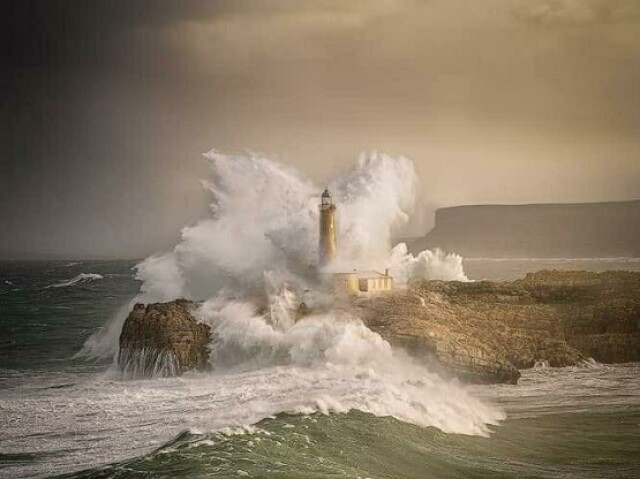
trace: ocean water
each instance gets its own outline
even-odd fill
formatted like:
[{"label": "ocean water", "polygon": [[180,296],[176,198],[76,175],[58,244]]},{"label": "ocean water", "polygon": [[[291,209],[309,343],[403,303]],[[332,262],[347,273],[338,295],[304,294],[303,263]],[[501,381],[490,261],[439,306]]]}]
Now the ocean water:
[{"label": "ocean water", "polygon": [[[606,365],[590,363],[580,367],[556,369],[542,367],[525,371],[518,385],[469,386],[432,374],[357,327],[337,328],[327,322],[310,332],[311,325],[302,325],[277,340],[296,361],[246,361],[204,374],[188,374],[180,378],[123,379],[109,358],[97,359],[79,355],[85,341],[133,299],[141,286],[132,276],[133,261],[62,261],[54,262],[0,262],[0,477],[107,477],[442,478],[640,478],[640,364]],[[615,269],[640,270],[639,260],[465,260],[464,269],[471,279],[509,279],[544,268],[604,270]],[[264,344],[254,339],[244,351],[259,351],[264,357]],[[324,342],[321,356],[313,348]]]}]

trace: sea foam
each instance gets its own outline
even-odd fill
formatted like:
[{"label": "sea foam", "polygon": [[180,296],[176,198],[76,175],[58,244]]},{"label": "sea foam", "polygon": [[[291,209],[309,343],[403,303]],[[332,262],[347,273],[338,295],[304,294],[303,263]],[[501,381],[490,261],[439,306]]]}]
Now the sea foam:
[{"label": "sea foam", "polygon": [[81,273],[68,280],[46,286],[45,289],[54,288],[68,287],[73,286],[79,283],[83,283],[103,279],[102,275],[94,273]]},{"label": "sea foam", "polygon": [[[296,171],[260,155],[227,155],[212,150],[204,155],[210,163],[210,178],[201,182],[211,196],[211,217],[183,229],[180,241],[171,252],[151,256],[136,265],[136,277],[142,282],[139,295],[131,302],[164,302],[179,298],[202,300],[218,297],[242,298],[268,295],[283,284],[294,284],[301,292],[311,287],[311,273],[318,258],[318,204],[322,186],[315,185]],[[378,270],[389,268],[398,281],[417,279],[465,280],[461,256],[427,251],[412,256],[403,244],[391,249],[392,236],[407,222],[414,207],[417,177],[412,162],[404,157],[395,158],[383,153],[362,154],[352,169],[326,182],[338,208],[338,258],[329,268],[335,271]],[[116,313],[107,326],[87,341],[82,354],[104,357],[116,355],[119,336],[129,305]]]},{"label": "sea foam", "polygon": [[[205,154],[211,164],[211,178],[203,183],[212,196],[211,209],[213,216],[183,230],[181,242],[170,252],[144,260],[137,267],[137,277],[142,281],[141,298],[145,301],[165,301],[179,297],[201,300],[207,299],[224,290],[230,291],[236,296],[264,290],[264,273],[269,272],[281,282],[294,282],[304,287],[318,258],[318,202],[322,189],[298,173],[262,156],[250,155],[231,156],[212,151]],[[465,279],[460,256],[428,252],[413,256],[400,246],[391,251],[392,236],[407,222],[414,207],[416,186],[416,175],[411,161],[374,152],[360,157],[353,169],[327,182],[338,209],[338,256],[330,269],[339,271],[392,269],[399,279],[420,278],[451,280]]]},{"label": "sea foam", "polygon": [[[460,384],[444,380],[395,349],[350,313],[327,307],[328,300],[313,292],[318,251],[318,201],[322,189],[295,171],[259,155],[231,156],[212,151],[204,155],[211,163],[211,178],[202,183],[212,196],[210,217],[182,230],[182,239],[171,252],[149,257],[136,266],[136,277],[142,282],[139,295],[132,302],[169,301],[181,297],[201,301],[195,316],[212,328],[211,360],[216,378],[215,397],[230,395],[227,405],[242,399],[242,409],[218,410],[215,423],[201,425],[210,428],[255,421],[281,411],[344,411],[358,409],[452,432],[485,435],[488,424],[497,422],[503,415],[470,396]],[[421,278],[466,281],[460,256],[426,251],[413,256],[403,244],[391,249],[391,238],[408,220],[415,199],[416,175],[411,161],[378,153],[360,156],[353,169],[326,182],[338,208],[338,256],[329,269],[339,271],[390,269],[399,282]],[[130,305],[118,313],[108,326],[87,341],[84,354],[106,356],[117,354],[118,336]],[[296,322],[295,311],[305,293],[305,301],[324,301],[324,314],[312,314]],[[206,389],[209,381],[204,374],[201,385]]]}]

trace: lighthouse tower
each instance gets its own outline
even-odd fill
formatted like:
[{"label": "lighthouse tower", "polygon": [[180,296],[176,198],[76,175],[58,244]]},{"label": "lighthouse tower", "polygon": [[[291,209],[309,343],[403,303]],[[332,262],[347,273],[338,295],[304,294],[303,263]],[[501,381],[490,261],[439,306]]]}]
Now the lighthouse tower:
[{"label": "lighthouse tower", "polygon": [[321,202],[319,206],[320,215],[319,222],[320,235],[319,236],[319,262],[320,268],[329,264],[335,259],[337,249],[336,234],[335,215],[336,209],[329,192],[326,188],[321,197]]}]

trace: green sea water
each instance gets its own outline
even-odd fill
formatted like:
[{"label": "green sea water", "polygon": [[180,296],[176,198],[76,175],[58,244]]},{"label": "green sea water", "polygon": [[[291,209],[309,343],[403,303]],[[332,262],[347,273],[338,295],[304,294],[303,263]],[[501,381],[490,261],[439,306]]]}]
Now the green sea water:
[{"label": "green sea water", "polygon": [[509,419],[499,426],[487,438],[443,433],[433,428],[422,428],[387,417],[379,417],[355,411],[342,415],[293,417],[284,415],[262,421],[253,428],[216,434],[196,435],[185,432],[169,444],[141,458],[69,476],[79,478],[209,477],[316,478],[334,477],[407,478],[582,478],[590,477],[637,478],[640,473],[640,407],[617,410],[599,410],[557,413],[527,418]]},{"label": "green sea water", "polygon": [[[370,377],[356,376],[362,387],[352,391],[345,378],[299,366],[233,371],[164,379],[124,380],[113,373],[112,360],[78,356],[84,342],[134,297],[139,287],[131,273],[132,262],[101,261],[63,262],[9,262],[0,264],[0,424],[0,478],[58,476],[107,478],[204,477],[319,478],[640,478],[640,364],[614,365],[585,364],[581,367],[555,369],[543,367],[526,371],[518,385],[462,386],[466,392],[505,417],[488,425],[485,435],[447,433],[383,414],[363,411],[400,393]],[[344,411],[330,407],[324,413],[301,410],[294,414],[297,398],[311,388],[320,398],[329,388],[334,395],[348,391],[351,402],[368,406]],[[544,265],[530,262],[475,264],[466,271],[477,277],[512,277]],[[447,419],[449,404],[434,390],[425,389],[426,416]],[[633,270],[638,264],[626,262],[619,267]],[[592,261],[585,268],[602,267]],[[460,399],[452,396],[450,406]]]}]

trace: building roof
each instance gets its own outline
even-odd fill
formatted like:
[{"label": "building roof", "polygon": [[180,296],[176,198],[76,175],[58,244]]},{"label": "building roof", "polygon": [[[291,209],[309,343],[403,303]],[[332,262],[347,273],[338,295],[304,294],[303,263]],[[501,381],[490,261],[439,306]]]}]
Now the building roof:
[{"label": "building roof", "polygon": [[371,270],[372,271],[358,271],[357,273],[359,277],[359,278],[363,279],[376,278],[387,278],[392,276],[379,272]]}]

